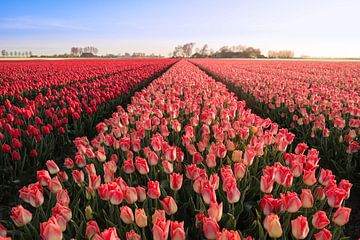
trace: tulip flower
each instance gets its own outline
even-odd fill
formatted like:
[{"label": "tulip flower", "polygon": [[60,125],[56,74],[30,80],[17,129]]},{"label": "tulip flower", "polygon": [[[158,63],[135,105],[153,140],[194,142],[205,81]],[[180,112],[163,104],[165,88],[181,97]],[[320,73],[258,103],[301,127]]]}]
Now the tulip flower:
[{"label": "tulip flower", "polygon": [[210,206],[207,211],[210,218],[211,218],[217,222],[219,222],[221,219],[223,212],[223,203],[218,204],[216,203],[211,203]]},{"label": "tulip flower", "polygon": [[144,210],[145,209],[135,209],[135,221],[138,227],[143,228],[147,226],[147,216]]},{"label": "tulip flower", "polygon": [[11,218],[15,224],[16,226],[20,227],[25,225],[32,221],[32,214],[26,209],[21,205],[19,205],[17,206],[12,208],[11,213]]},{"label": "tulip flower", "polygon": [[315,240],[330,240],[332,239],[332,235],[330,231],[327,229],[325,228],[323,229],[319,232],[315,234],[314,235]]},{"label": "tulip flower", "polygon": [[126,224],[132,224],[130,223],[134,222],[134,217],[133,212],[131,208],[127,206],[124,206],[120,207],[120,217],[122,221]]},{"label": "tulip flower", "polygon": [[277,238],[281,237],[283,232],[282,229],[278,215],[274,214],[271,214],[266,216],[263,223],[264,227],[268,233],[271,238]]},{"label": "tulip flower", "polygon": [[148,186],[147,195],[152,199],[158,199],[160,196],[161,195],[159,182],[157,181],[148,181]]},{"label": "tulip flower", "polygon": [[320,210],[321,211],[317,211],[312,217],[312,225],[317,229],[321,229],[327,226],[330,222],[325,212]]},{"label": "tulip flower", "polygon": [[62,240],[63,237],[62,230],[58,222],[55,217],[51,217],[47,222],[44,222],[40,224],[40,234],[43,240]]},{"label": "tulip flower", "polygon": [[158,219],[157,220],[153,226],[152,230],[153,238],[155,240],[166,240],[168,237],[170,224],[170,220],[165,221]]},{"label": "tulip flower", "polygon": [[183,175],[181,174],[176,173],[172,173],[170,176],[170,188],[175,191],[181,190],[180,189],[182,185],[183,179]]},{"label": "tulip flower", "polygon": [[176,213],[178,209],[177,205],[174,199],[170,196],[166,196],[163,200],[160,200],[161,204],[163,207],[165,211],[168,215],[171,215]]},{"label": "tulip flower", "polygon": [[339,207],[336,211],[332,218],[332,222],[333,222],[339,226],[342,226],[348,223],[350,215],[351,209],[346,207]]},{"label": "tulip flower", "polygon": [[309,232],[309,228],[307,220],[307,218],[301,215],[296,218],[297,219],[291,220],[291,224],[292,234],[296,239],[305,239],[307,236]]},{"label": "tulip flower", "polygon": [[203,232],[206,238],[207,239],[211,240],[212,239],[216,239],[217,236],[219,232],[219,227],[216,221],[210,218],[205,218],[207,217],[203,218]]},{"label": "tulip flower", "polygon": [[174,221],[175,222],[171,222],[170,227],[170,234],[171,240],[185,240],[185,233],[184,226],[184,222],[180,222]]}]

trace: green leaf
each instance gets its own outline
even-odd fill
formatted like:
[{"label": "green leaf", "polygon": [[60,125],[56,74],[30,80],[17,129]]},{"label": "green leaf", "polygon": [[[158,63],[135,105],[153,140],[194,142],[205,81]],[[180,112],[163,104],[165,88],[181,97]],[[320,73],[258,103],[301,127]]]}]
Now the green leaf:
[{"label": "green leaf", "polygon": [[236,222],[235,218],[232,214],[228,213],[226,215],[226,228],[230,230],[230,229],[235,230],[236,228]]}]

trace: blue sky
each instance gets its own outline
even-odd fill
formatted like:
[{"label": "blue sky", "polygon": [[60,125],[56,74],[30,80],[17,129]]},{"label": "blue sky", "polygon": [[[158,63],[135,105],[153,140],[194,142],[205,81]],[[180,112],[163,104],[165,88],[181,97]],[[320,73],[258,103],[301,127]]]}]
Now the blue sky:
[{"label": "blue sky", "polygon": [[330,57],[360,57],[360,37],[358,12],[360,8],[360,1],[353,0],[304,0],[300,1],[290,0],[231,1],[227,0],[184,0],[180,1],[142,0],[125,1],[105,0],[63,0],[59,1],[11,0],[1,0],[0,23],[0,49],[17,50],[31,50],[37,54],[46,53],[50,54],[68,52],[72,46],[85,46],[90,45],[98,47],[101,54],[141,51],[148,53],[160,53],[166,55],[173,50],[174,46],[191,41],[197,43],[196,47],[200,47],[205,43],[215,50],[224,45],[244,45],[258,47],[265,53],[269,50],[292,49],[296,55],[306,55]]}]

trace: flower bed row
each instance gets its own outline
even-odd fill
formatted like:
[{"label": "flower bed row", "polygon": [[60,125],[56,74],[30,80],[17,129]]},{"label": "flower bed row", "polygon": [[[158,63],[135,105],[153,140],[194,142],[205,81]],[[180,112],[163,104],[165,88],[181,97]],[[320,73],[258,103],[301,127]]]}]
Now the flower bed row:
[{"label": "flower bed row", "polygon": [[360,83],[359,79],[360,63],[297,62],[263,61],[249,61],[197,60],[194,62],[209,73],[217,76],[241,96],[256,113],[264,117],[268,117],[295,133],[300,141],[305,141],[310,145],[320,150],[322,159],[327,160],[321,162],[322,165],[333,169],[343,177],[355,171],[360,171],[357,161],[360,157]]},{"label": "flower bed row", "polygon": [[0,169],[2,183],[12,181],[23,175],[24,171],[31,171],[35,173],[36,168],[42,168],[48,158],[52,158],[64,150],[64,146],[71,144],[70,139],[86,134],[90,137],[92,132],[89,128],[94,128],[96,123],[108,116],[108,111],[114,111],[116,106],[127,100],[128,94],[137,87],[141,87],[152,77],[163,71],[172,64],[175,60],[152,60],[151,65],[148,60],[139,63],[129,62],[129,70],[116,74],[89,81],[79,81],[63,87],[58,90],[48,88],[46,94],[41,93],[32,100],[20,97],[16,105],[7,100],[4,105],[0,106],[0,148],[1,156]]},{"label": "flower bed row", "polygon": [[47,161],[47,170],[38,170],[37,182],[21,189],[19,195],[24,204],[12,208],[11,221],[6,221],[1,227],[0,235],[21,239],[101,239],[221,239],[263,239],[270,238],[293,239],[339,239],[342,235],[342,226],[347,223],[351,209],[344,207],[344,200],[349,197],[351,185],[346,179],[337,183],[331,171],[318,168],[318,152],[303,143],[298,145],[292,153],[286,151],[295,136],[286,129],[279,129],[277,124],[253,114],[222,84],[215,81],[189,62],[182,60],[140,92],[136,93],[126,111],[121,106],[111,117],[97,125],[98,135],[90,141],[84,137],[75,139],[77,153],[73,159],[65,158],[64,167],[60,168],[51,160]]},{"label": "flower bed row", "polygon": [[50,87],[62,86],[71,83],[103,76],[126,70],[137,68],[149,64],[153,64],[154,60],[143,59],[129,60],[112,60],[108,59],[94,60],[75,60],[37,61],[0,61],[0,95],[6,95],[6,97],[14,96],[22,94],[25,97],[30,97],[26,95],[36,95],[41,92],[42,89]]}]

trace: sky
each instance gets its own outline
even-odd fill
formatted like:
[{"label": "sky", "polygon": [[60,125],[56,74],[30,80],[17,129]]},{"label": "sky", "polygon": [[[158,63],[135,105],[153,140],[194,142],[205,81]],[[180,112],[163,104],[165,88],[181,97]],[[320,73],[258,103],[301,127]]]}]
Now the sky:
[{"label": "sky", "polygon": [[177,45],[194,41],[199,48],[206,42],[214,51],[225,45],[242,45],[260,48],[265,55],[268,50],[290,49],[294,51],[296,56],[304,55],[322,57],[360,57],[360,18],[358,14],[360,7],[360,0],[255,0],[249,1],[239,0],[235,1],[227,0],[131,0],[127,1],[117,0],[61,0],[57,1],[47,0],[0,0],[0,49],[23,51],[31,50],[35,54],[50,54],[69,53],[72,46],[84,47],[93,45],[99,49],[99,54],[140,52],[161,54],[167,56]]}]

